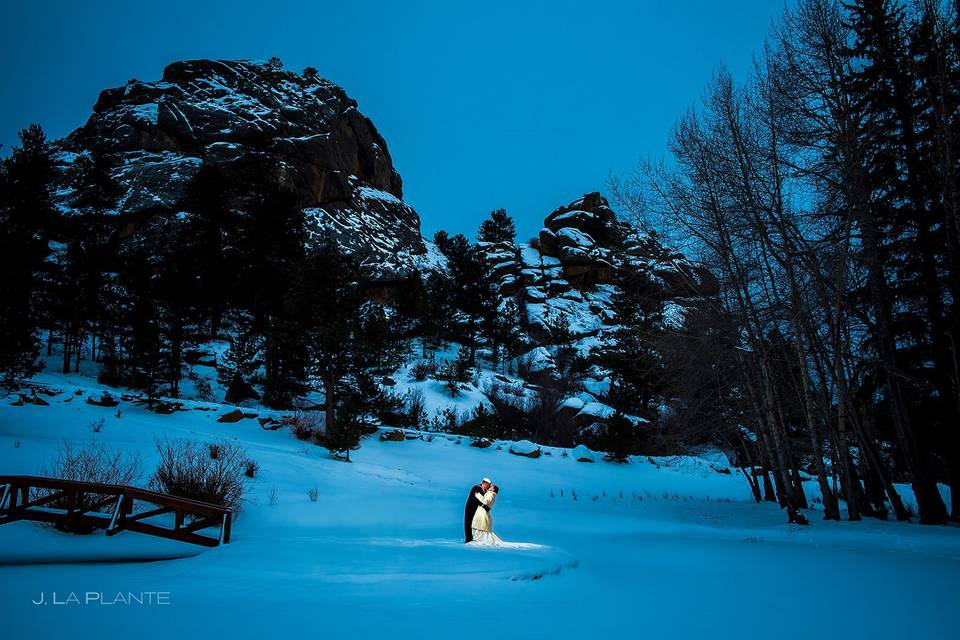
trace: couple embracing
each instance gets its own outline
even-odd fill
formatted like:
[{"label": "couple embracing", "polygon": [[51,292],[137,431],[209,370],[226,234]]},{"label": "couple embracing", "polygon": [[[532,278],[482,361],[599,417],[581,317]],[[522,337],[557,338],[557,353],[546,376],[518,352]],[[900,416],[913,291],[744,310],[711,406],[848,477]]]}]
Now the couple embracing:
[{"label": "couple embracing", "polygon": [[464,519],[464,525],[465,543],[471,543],[486,546],[501,546],[502,540],[492,531],[492,519],[490,512],[495,502],[499,492],[499,487],[493,484],[489,478],[483,478],[481,483],[472,487],[466,501]]}]

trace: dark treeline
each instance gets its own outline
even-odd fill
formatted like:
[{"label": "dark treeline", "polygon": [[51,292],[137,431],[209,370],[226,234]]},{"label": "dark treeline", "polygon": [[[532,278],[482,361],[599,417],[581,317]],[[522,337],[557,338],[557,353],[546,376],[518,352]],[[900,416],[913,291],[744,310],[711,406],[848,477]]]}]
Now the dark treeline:
[{"label": "dark treeline", "polygon": [[[404,362],[414,337],[422,337],[425,351],[455,340],[467,350],[447,375],[454,390],[469,378],[480,344],[505,357],[516,356],[516,314],[502,314],[479,247],[462,236],[437,235],[438,244],[451,269],[390,284],[395,290],[389,307],[370,301],[382,283],[369,281],[355,258],[343,253],[332,238],[308,236],[302,210],[282,184],[275,161],[266,153],[253,154],[230,170],[202,165],[177,208],[129,215],[115,213],[123,188],[113,180],[110,158],[97,152],[76,157],[80,165],[63,213],[54,200],[57,177],[52,158],[54,150],[36,124],[25,131],[0,171],[0,288],[0,370],[8,387],[37,371],[44,361],[59,362],[63,373],[79,372],[84,361],[94,361],[102,383],[142,389],[149,398],[178,397],[187,365],[211,359],[210,344],[219,339],[230,343],[216,367],[229,401],[255,399],[277,409],[301,405],[312,390],[323,393],[327,443],[339,438],[345,450],[371,415],[396,411],[403,400],[385,392],[381,377]],[[485,223],[480,235],[514,241],[513,221],[502,210]]]},{"label": "dark treeline", "polygon": [[727,409],[686,426],[709,432],[766,472],[750,479],[758,500],[765,489],[793,513],[807,505],[798,471],[810,467],[818,478],[827,518],[840,518],[839,499],[845,499],[850,519],[886,515],[889,504],[898,520],[910,517],[893,482],[911,482],[922,523],[943,523],[949,515],[936,482],[950,482],[953,519],[960,517],[960,307],[960,235],[958,170],[960,166],[960,35],[957,2],[860,0],[847,4],[832,0],[801,0],[773,29],[748,81],[739,85],[721,68],[706,90],[701,108],[688,112],[672,131],[670,164],[643,163],[635,176],[612,185],[622,205],[686,241],[686,249],[710,266],[722,285],[709,325],[717,338],[692,353],[702,359],[694,368],[715,381],[715,392]]}]

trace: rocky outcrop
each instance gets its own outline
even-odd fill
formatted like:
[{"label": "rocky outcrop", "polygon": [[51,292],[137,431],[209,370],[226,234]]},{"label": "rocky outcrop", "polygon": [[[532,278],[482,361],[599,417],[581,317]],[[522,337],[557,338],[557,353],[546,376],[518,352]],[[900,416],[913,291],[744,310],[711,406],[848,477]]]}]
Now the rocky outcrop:
[{"label": "rocky outcrop", "polygon": [[259,154],[268,156],[278,168],[275,179],[294,194],[298,204],[305,210],[311,234],[330,233],[346,248],[359,256],[371,270],[387,279],[415,267],[426,251],[417,213],[402,200],[402,184],[383,137],[342,88],[317,76],[315,72],[292,73],[276,62],[189,60],[167,65],[159,82],[130,81],[124,86],[102,91],[87,123],[59,143],[58,164],[61,174],[61,206],[69,211],[74,162],[78,155],[95,151],[106,154],[123,189],[116,215],[175,213],[190,180],[205,162],[228,170]]},{"label": "rocky outcrop", "polygon": [[[583,389],[557,402],[556,413],[581,433],[601,431],[615,410],[606,403],[611,389],[611,373],[601,365],[603,352],[615,345],[618,317],[615,305],[617,274],[627,271],[645,274],[664,299],[663,324],[667,329],[682,329],[689,308],[716,291],[716,283],[709,272],[664,246],[655,235],[641,231],[618,220],[604,196],[592,192],[548,214],[537,241],[515,247],[501,243],[481,245],[502,295],[515,298],[520,304],[529,351],[515,359],[517,367],[526,381],[541,386],[554,384],[560,375],[555,356],[572,348],[588,365],[581,379]],[[643,416],[626,416],[637,425],[646,421]]]},{"label": "rocky outcrop", "polygon": [[607,201],[597,192],[586,195],[570,204],[559,208],[547,216],[539,235],[540,251],[542,255],[558,259],[563,269],[564,278],[574,286],[581,288],[608,282],[612,279],[615,260],[614,250],[619,249],[627,230],[619,224]]},{"label": "rocky outcrop", "polygon": [[[638,230],[618,220],[605,198],[597,192],[587,194],[571,203],[557,209],[547,216],[536,243],[521,245],[517,248],[520,256],[519,288],[501,286],[501,293],[515,296],[523,302],[529,338],[534,345],[555,344],[559,337],[571,336],[582,354],[597,346],[616,324],[616,311],[612,305],[615,275],[624,269],[647,274],[655,284],[662,288],[664,298],[668,299],[668,321],[676,327],[683,323],[685,303],[715,292],[716,282],[708,271],[691,263],[681,254],[665,248],[655,236]],[[496,256],[511,255],[507,247],[498,247]],[[504,259],[490,254],[489,263]]]},{"label": "rocky outcrop", "polygon": [[708,271],[691,263],[681,254],[670,250],[660,243],[655,236],[635,230],[629,225],[619,221],[606,200],[599,192],[593,192],[547,215],[539,235],[539,251],[541,255],[557,259],[563,271],[564,279],[578,289],[588,289],[595,285],[611,282],[616,269],[625,267],[649,273],[658,280],[667,291],[667,297],[685,297],[693,295],[705,295],[715,291],[716,283]]},{"label": "rocky outcrop", "polygon": [[512,242],[490,242],[480,241],[478,246],[484,257],[489,268],[489,275],[495,284],[501,296],[506,297],[514,296],[520,290],[522,265],[519,249]]}]

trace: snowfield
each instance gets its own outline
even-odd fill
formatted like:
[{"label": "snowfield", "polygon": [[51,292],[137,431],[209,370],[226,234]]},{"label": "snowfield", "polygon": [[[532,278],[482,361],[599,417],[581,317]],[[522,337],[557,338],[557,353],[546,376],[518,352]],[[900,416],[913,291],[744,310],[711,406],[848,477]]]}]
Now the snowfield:
[{"label": "snowfield", "polygon": [[[159,416],[129,401],[111,409],[85,404],[86,397],[102,391],[87,378],[45,373],[38,380],[60,391],[46,406],[12,406],[13,397],[0,398],[0,474],[40,474],[65,440],[81,444],[94,439],[142,455],[145,479],[156,465],[154,438],[165,435],[208,443],[225,437],[239,442],[260,465],[228,545],[207,549],[136,534],[73,536],[24,521],[0,526],[0,623],[3,638],[62,638],[83,629],[89,638],[131,634],[140,640],[214,634],[227,638],[449,638],[478,633],[496,638],[685,637],[726,638],[799,637],[956,638],[955,617],[960,595],[960,529],[889,522],[827,523],[811,510],[809,527],[788,526],[777,505],[753,503],[746,482],[718,456],[659,459],[636,458],[629,464],[576,462],[581,453],[546,447],[536,459],[510,454],[511,443],[498,442],[486,449],[471,447],[467,438],[435,434],[394,443],[367,436],[349,464],[330,459],[326,449],[296,440],[287,430],[265,431],[254,418],[227,425],[215,419],[233,408],[185,400],[185,411]],[[503,488],[492,514],[496,533],[517,545],[503,550],[462,545],[463,504],[469,487],[485,474]],[[166,604],[101,604],[145,592],[164,592]],[[103,417],[104,429],[95,434],[89,424]],[[54,604],[72,593],[81,603]],[[32,604],[43,593],[49,604]],[[307,495],[316,486],[317,502]]]}]

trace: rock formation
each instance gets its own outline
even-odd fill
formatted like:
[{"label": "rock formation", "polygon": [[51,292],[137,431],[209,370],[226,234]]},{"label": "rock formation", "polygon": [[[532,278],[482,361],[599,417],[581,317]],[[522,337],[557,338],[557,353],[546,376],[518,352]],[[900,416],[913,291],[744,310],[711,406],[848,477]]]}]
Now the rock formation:
[{"label": "rock formation", "polygon": [[326,230],[383,278],[390,279],[417,265],[426,251],[415,210],[402,201],[402,184],[383,137],[342,88],[317,76],[313,70],[300,74],[287,71],[277,62],[191,60],[169,64],[158,82],[131,80],[125,86],[102,91],[87,123],[59,143],[58,163],[61,174],[61,207],[70,209],[69,195],[76,155],[95,151],[106,155],[123,190],[115,215],[162,215],[175,213],[190,180],[204,163],[229,169],[256,154],[267,154],[278,168],[276,179],[293,194],[305,213],[312,234]]}]

